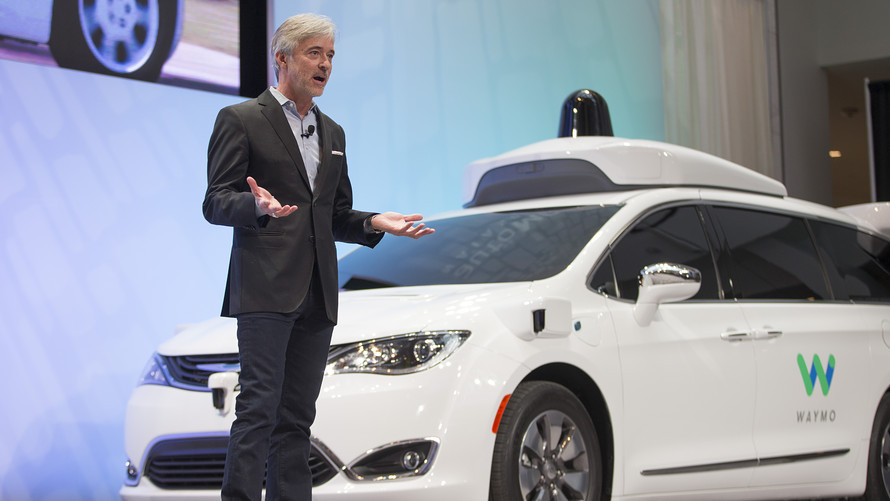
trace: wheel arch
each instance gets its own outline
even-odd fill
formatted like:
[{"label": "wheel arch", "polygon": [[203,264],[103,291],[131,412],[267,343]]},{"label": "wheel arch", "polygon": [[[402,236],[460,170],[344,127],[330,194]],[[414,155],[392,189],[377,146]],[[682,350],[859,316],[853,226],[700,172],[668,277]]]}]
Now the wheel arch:
[{"label": "wheel arch", "polygon": [[610,499],[614,469],[614,443],[612,421],[608,407],[601,391],[596,383],[587,373],[575,366],[563,363],[551,363],[532,370],[521,382],[536,381],[546,381],[562,385],[577,396],[587,411],[593,422],[599,439],[605,471],[603,473],[603,489],[604,499]]}]

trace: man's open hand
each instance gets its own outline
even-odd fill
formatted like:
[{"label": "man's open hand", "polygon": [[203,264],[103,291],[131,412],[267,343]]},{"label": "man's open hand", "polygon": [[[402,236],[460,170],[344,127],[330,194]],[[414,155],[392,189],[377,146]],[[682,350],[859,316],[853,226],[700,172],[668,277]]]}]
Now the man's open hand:
[{"label": "man's open hand", "polygon": [[424,218],[419,214],[404,215],[393,212],[383,212],[372,217],[370,223],[374,229],[398,236],[404,236],[416,239],[426,235],[434,233],[434,229],[426,227],[424,223],[414,224]]},{"label": "man's open hand", "polygon": [[270,194],[266,189],[258,186],[254,178],[249,176],[246,180],[255,198],[256,206],[259,211],[274,218],[285,217],[297,210],[297,206],[286,205],[282,206],[275,197]]}]

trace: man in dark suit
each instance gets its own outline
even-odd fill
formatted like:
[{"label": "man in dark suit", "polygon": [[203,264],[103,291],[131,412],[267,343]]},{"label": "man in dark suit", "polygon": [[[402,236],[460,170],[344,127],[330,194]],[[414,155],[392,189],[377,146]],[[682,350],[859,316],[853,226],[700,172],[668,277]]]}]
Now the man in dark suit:
[{"label": "man in dark suit", "polygon": [[222,315],[237,317],[241,391],[237,398],[222,491],[223,500],[259,500],[266,470],[266,500],[307,500],[311,498],[311,476],[308,465],[310,431],[337,312],[338,279],[335,240],[373,246],[387,233],[415,238],[434,232],[419,222],[423,216],[388,212],[380,214],[353,210],[343,128],[319,111],[312,98],[320,96],[331,74],[336,28],[327,17],[303,14],[288,18],[276,31],[271,42],[278,84],[255,99],[220,110],[208,148],[208,185],[202,210],[208,222],[235,227]]}]

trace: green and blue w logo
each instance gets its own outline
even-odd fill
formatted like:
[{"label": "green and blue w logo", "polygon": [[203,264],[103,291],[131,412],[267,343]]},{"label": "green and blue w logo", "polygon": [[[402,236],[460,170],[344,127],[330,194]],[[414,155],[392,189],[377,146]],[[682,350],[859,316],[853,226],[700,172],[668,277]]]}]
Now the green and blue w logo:
[{"label": "green and blue w logo", "polygon": [[797,361],[806,391],[808,396],[812,396],[817,380],[818,380],[822,393],[827,396],[829,391],[835,369],[836,361],[833,355],[829,355],[827,368],[823,368],[822,361],[818,355],[814,355],[812,363],[808,371],[804,357],[800,354],[797,354]]}]

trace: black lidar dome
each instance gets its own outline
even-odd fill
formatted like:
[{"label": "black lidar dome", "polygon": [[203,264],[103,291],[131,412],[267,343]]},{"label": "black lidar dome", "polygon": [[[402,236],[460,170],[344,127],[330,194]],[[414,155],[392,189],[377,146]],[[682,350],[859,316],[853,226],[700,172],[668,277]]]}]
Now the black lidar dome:
[{"label": "black lidar dome", "polygon": [[559,137],[598,136],[613,136],[611,120],[606,101],[600,94],[590,90],[583,89],[575,92],[566,98],[563,105],[560,120]]}]

